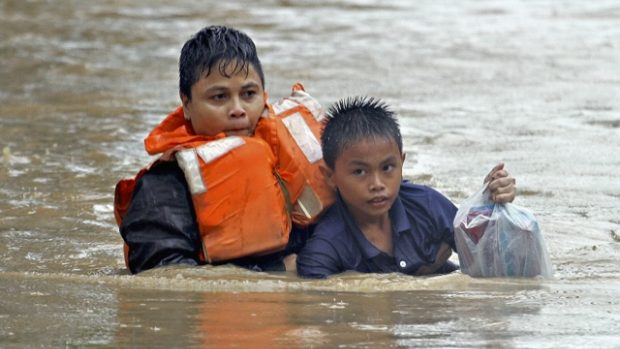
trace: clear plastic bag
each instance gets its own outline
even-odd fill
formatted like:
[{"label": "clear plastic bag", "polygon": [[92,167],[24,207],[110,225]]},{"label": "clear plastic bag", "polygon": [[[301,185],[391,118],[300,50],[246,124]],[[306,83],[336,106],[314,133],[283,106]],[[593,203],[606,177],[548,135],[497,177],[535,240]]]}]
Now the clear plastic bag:
[{"label": "clear plastic bag", "polygon": [[459,209],[454,220],[455,240],[462,272],[474,277],[532,277],[539,276],[550,278],[553,272],[545,243],[535,216],[527,209],[510,203],[504,204],[492,203],[486,186],[465,201]]}]

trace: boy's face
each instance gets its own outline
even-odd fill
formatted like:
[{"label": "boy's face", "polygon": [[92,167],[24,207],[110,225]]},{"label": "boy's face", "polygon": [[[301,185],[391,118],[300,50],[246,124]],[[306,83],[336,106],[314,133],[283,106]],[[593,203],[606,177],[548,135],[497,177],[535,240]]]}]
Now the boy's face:
[{"label": "boy's face", "polygon": [[[253,134],[256,125],[265,107],[265,95],[261,80],[254,67],[250,64],[247,73],[243,70],[227,77],[222,75],[216,63],[208,75],[201,77],[191,88],[191,100],[186,96],[181,94],[184,112],[190,119],[195,133],[199,135],[213,136],[219,133],[223,132],[228,136],[236,135],[241,136],[248,136]],[[232,69],[235,62],[226,67]]]},{"label": "boy's face", "polygon": [[405,154],[401,154],[395,141],[390,138],[373,138],[358,141],[346,148],[337,158],[334,165],[334,169],[324,168],[324,172],[330,184],[336,188],[347,205],[349,210],[358,224],[386,217],[399,191],[402,175],[402,168]]}]

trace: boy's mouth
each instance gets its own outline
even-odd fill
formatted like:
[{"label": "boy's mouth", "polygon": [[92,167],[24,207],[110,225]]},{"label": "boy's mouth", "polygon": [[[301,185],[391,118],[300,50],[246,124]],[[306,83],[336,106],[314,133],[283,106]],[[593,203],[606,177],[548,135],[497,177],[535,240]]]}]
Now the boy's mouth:
[{"label": "boy's mouth", "polygon": [[378,207],[386,205],[389,201],[387,196],[377,196],[379,197],[375,197],[367,202],[373,206],[377,206]]},{"label": "boy's mouth", "polygon": [[226,131],[225,134],[228,136],[245,136],[249,135],[249,132],[247,128],[238,128],[236,129],[231,129]]}]

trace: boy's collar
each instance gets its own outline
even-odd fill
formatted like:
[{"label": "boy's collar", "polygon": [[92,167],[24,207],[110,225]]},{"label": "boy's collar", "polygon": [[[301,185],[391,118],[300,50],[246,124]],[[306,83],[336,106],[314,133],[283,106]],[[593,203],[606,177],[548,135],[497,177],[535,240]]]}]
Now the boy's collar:
[{"label": "boy's collar", "polygon": [[[375,257],[381,253],[381,251],[371,244],[365,237],[350,213],[345,202],[342,199],[339,193],[337,192],[336,202],[348,233],[350,233],[357,243],[365,258],[369,259]],[[401,200],[399,195],[398,195],[389,211],[392,225],[393,236],[400,236],[400,234],[411,229],[411,225],[407,216],[405,208]]]}]

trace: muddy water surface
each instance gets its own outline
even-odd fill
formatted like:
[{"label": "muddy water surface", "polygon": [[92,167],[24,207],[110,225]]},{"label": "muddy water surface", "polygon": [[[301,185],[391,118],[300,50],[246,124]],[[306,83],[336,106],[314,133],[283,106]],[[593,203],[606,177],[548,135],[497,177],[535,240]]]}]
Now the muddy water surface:
[{"label": "muddy water surface", "polygon": [[[375,348],[418,347],[565,348],[620,348],[620,174],[620,5],[615,1],[580,2],[528,1],[259,1],[250,6],[242,1],[82,1],[61,0],[33,2],[5,0],[0,5],[0,272],[0,347],[145,347]],[[179,48],[190,35],[207,24],[228,24],[242,29],[255,39],[263,62],[271,99],[286,95],[294,82],[301,81],[325,106],[343,96],[366,94],[386,99],[400,115],[407,156],[405,174],[410,179],[437,188],[458,203],[477,190],[486,172],[500,160],[517,179],[519,194],[516,203],[531,208],[539,218],[555,269],[554,280],[474,279],[458,273],[434,278],[415,278],[398,275],[344,275],[325,281],[306,281],[289,274],[260,274],[229,267],[165,268],[130,277],[123,266],[120,238],[112,214],[113,187],[120,178],[131,175],[150,160],[141,144],[147,132],[178,104],[177,63]]]}]

